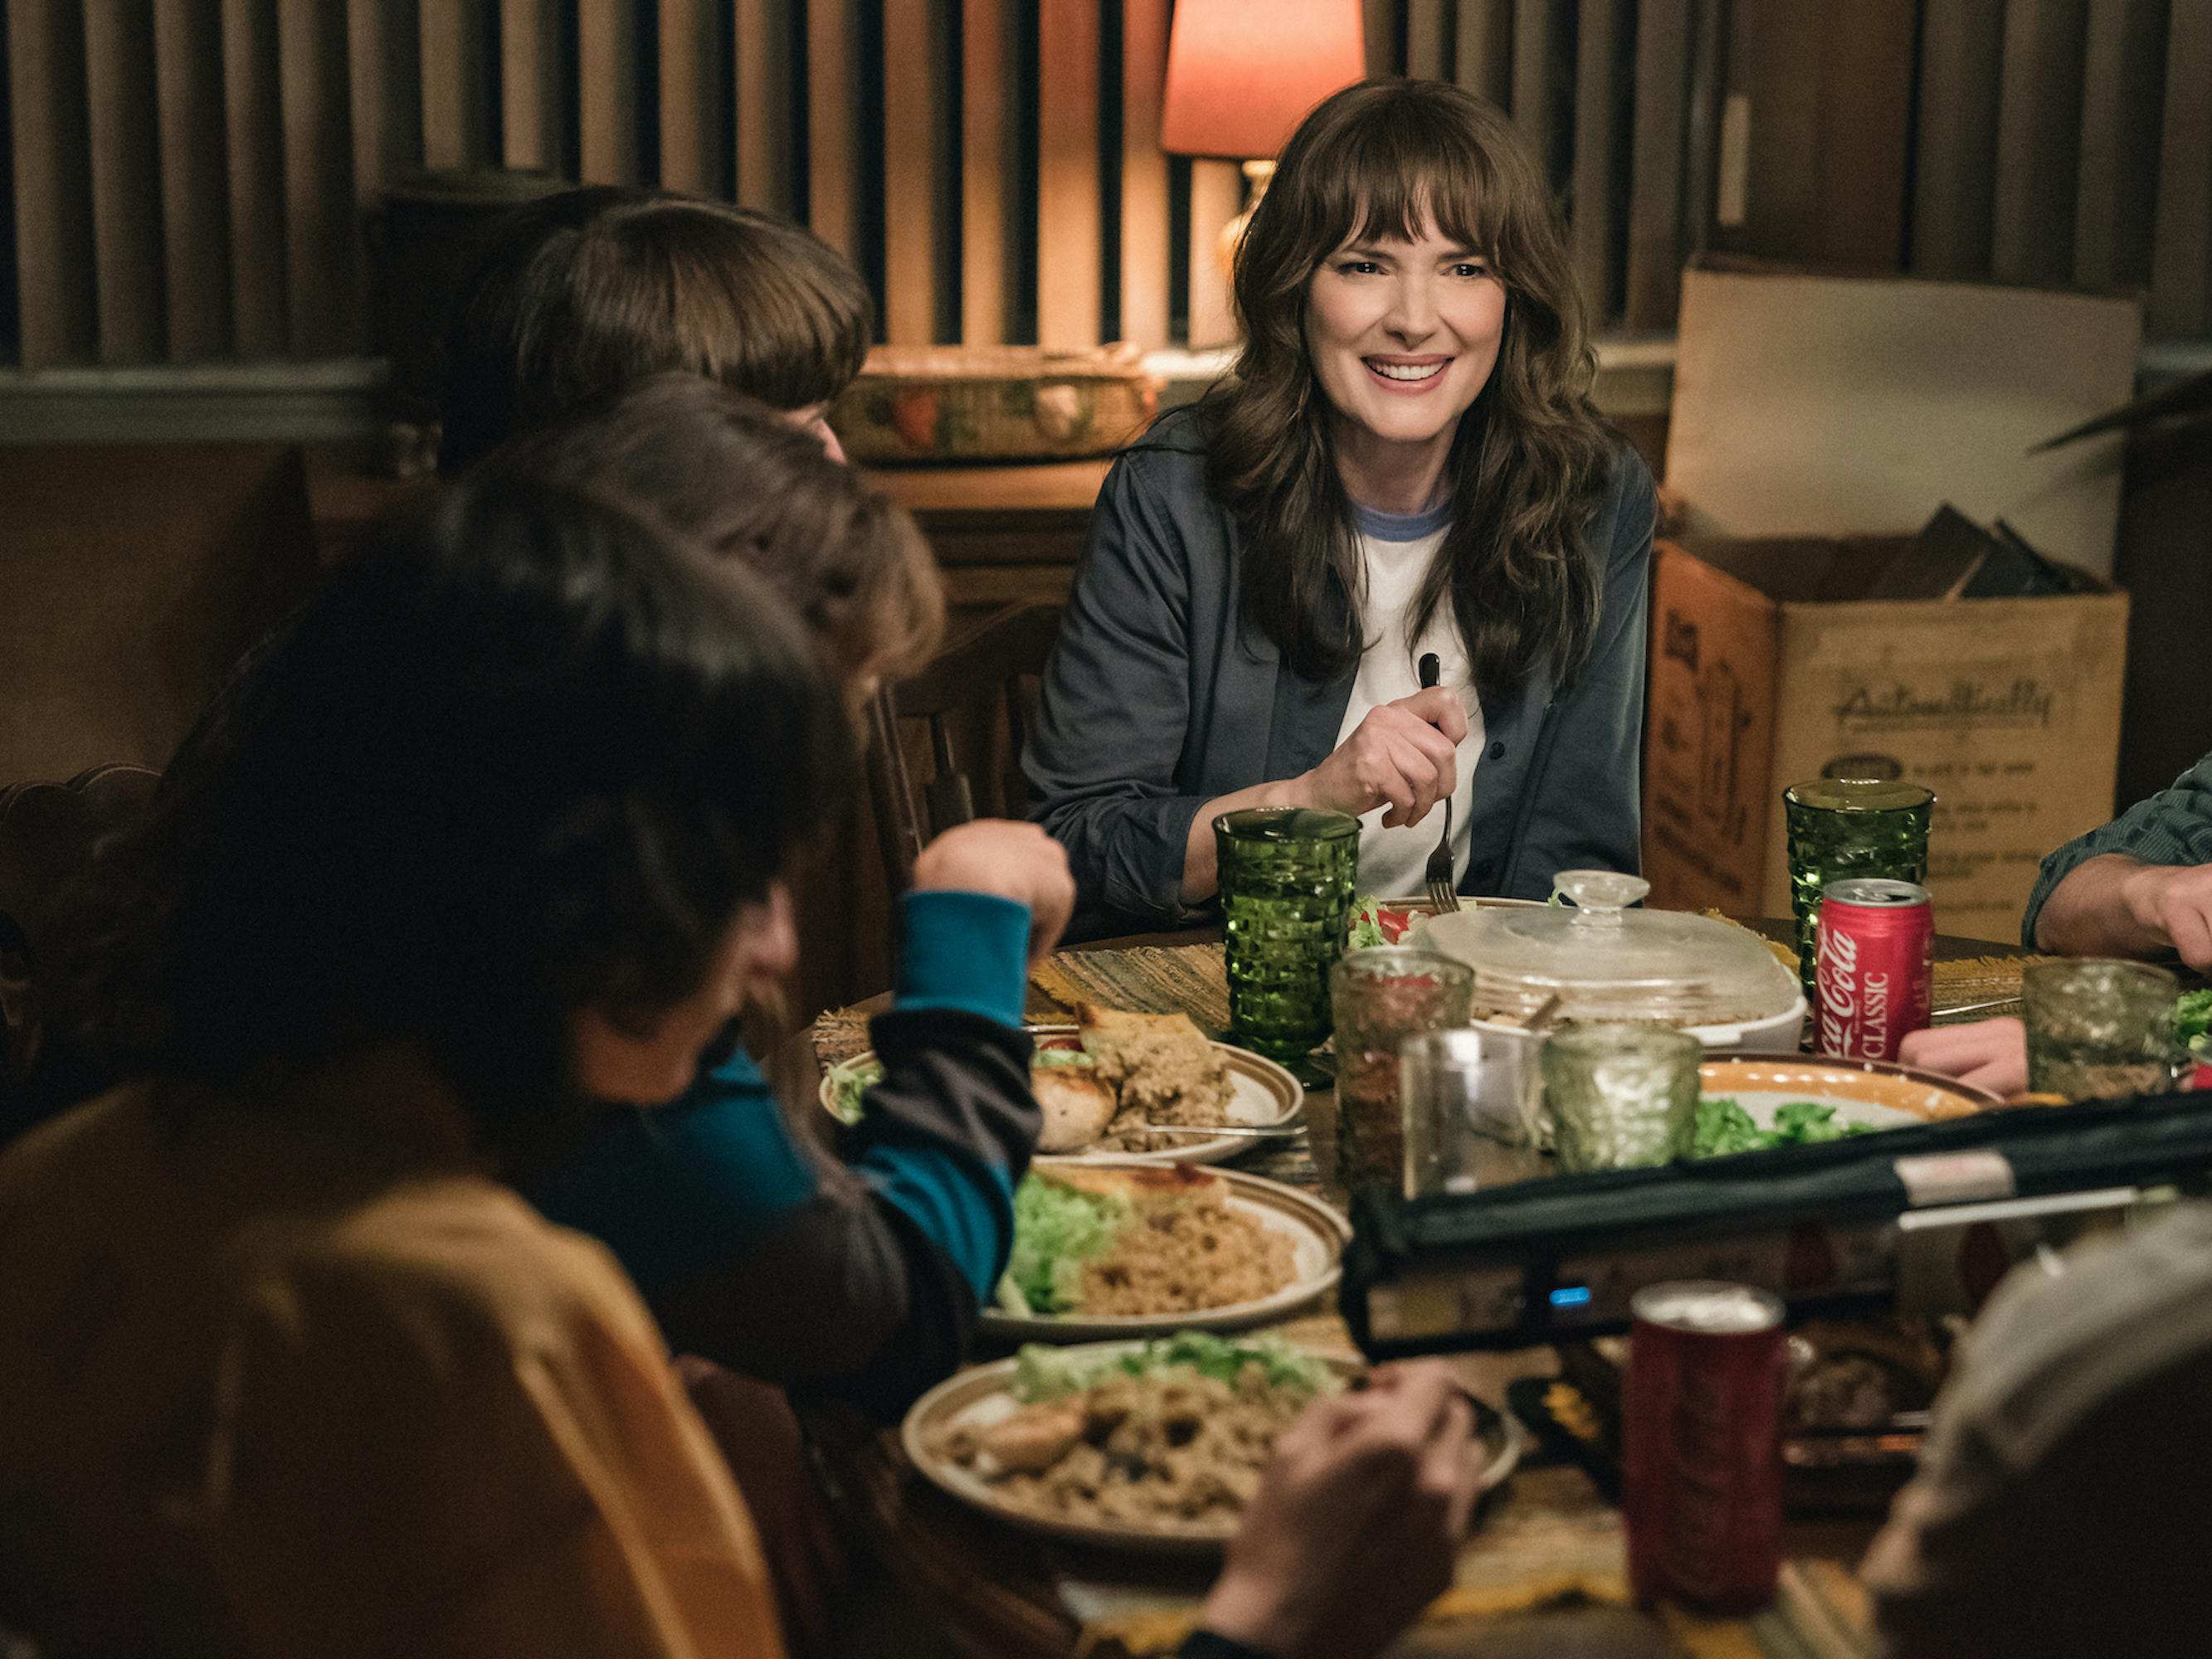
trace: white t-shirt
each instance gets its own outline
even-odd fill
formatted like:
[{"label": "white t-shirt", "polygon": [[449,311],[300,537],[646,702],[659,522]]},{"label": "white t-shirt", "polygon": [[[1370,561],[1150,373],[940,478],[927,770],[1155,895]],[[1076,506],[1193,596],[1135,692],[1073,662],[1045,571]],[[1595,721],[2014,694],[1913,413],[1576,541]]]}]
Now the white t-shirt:
[{"label": "white t-shirt", "polygon": [[[1473,775],[1482,752],[1485,732],[1480,700],[1471,680],[1465,647],[1448,602],[1439,605],[1419,639],[1409,647],[1405,635],[1409,610],[1441,545],[1449,523],[1449,505],[1419,514],[1389,514],[1355,503],[1354,513],[1367,583],[1361,616],[1367,641],[1337,740],[1340,745],[1374,708],[1412,696],[1419,690],[1418,658],[1431,652],[1440,658],[1439,685],[1459,691],[1468,718],[1468,733],[1457,748],[1457,785],[1452,799],[1452,854],[1455,875],[1468,866]],[[1426,865],[1443,829],[1441,802],[1419,824],[1386,829],[1381,823],[1387,805],[1362,816],[1358,881],[1360,893],[1383,897],[1417,896],[1424,891]]]}]

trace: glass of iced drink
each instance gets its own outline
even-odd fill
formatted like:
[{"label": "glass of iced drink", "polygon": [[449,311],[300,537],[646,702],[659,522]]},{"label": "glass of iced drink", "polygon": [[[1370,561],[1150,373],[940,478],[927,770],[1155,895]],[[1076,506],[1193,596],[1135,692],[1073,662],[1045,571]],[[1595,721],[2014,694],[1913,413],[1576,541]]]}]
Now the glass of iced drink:
[{"label": "glass of iced drink", "polygon": [[1526,1036],[1470,1027],[1425,1033],[1405,1038],[1400,1050],[1400,1103],[1405,1144],[1403,1191],[1408,1200],[1437,1194],[1466,1194],[1539,1177],[1547,1173],[1531,1133],[1537,1095],[1534,1046]]},{"label": "glass of iced drink", "polygon": [[1691,1154],[1704,1045],[1686,1031],[1646,1024],[1604,1022],[1568,1027],[1543,1038],[1539,1049],[1546,1117],[1551,1124],[1558,1170],[1564,1175],[1659,1164]]},{"label": "glass of iced drink", "polygon": [[2128,961],[2085,958],[2039,962],[2025,969],[2023,982],[2030,1089],[2075,1101],[2168,1092],[2177,1088],[2185,1058],[2174,1030],[2179,987],[2174,975],[2160,967]]},{"label": "glass of iced drink", "polygon": [[1401,1049],[1407,1038],[1469,1024],[1474,970],[1455,958],[1409,947],[1384,946],[1346,951],[1332,973],[1339,1181],[1346,1189],[1380,1182],[1399,1189],[1406,1165],[1406,1135],[1401,1094]]}]

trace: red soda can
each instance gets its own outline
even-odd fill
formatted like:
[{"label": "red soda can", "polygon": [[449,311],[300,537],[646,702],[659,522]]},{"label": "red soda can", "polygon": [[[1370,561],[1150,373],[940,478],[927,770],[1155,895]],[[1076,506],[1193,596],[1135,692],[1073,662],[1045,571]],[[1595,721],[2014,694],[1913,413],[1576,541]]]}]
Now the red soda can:
[{"label": "red soda can", "polygon": [[1731,1614],[1750,1612],[1773,1600],[1780,1563],[1783,1470],[1781,1444],[1788,1367],[1782,1303],[1776,1296],[1746,1286],[1705,1280],[1654,1285],[1636,1293],[1623,1408],[1624,1499],[1631,1586],[1640,1605],[1667,1596],[1707,1612]]},{"label": "red soda can", "polygon": [[1852,878],[1829,884],[1823,890],[1818,922],[1815,970],[1817,1052],[1840,1057],[1894,1060],[1904,1036],[1931,1024],[1932,906],[1927,888],[1913,882],[1883,878]]}]

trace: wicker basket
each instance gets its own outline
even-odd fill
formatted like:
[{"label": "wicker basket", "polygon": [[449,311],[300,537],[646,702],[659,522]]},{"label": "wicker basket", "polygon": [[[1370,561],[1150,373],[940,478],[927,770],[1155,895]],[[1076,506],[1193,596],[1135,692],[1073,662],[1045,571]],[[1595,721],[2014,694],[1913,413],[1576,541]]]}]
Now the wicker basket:
[{"label": "wicker basket", "polygon": [[870,353],[864,372],[837,401],[830,419],[853,459],[868,464],[1067,459],[1108,454],[1132,436],[1156,410],[1159,382],[1142,369],[1139,347],[1127,343],[1071,353],[1030,347],[878,347]]}]

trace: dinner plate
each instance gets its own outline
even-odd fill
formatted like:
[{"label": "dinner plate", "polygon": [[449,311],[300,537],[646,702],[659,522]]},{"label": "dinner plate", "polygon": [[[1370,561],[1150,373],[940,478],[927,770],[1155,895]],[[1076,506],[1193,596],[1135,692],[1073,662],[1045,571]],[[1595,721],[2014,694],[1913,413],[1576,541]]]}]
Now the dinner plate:
[{"label": "dinner plate", "polygon": [[[1229,1184],[1228,1206],[1291,1240],[1295,1276],[1291,1284],[1268,1296],[1212,1309],[1133,1316],[1021,1315],[988,1305],[980,1315],[981,1328],[994,1336],[1027,1341],[1071,1342],[1168,1334],[1182,1329],[1233,1330],[1280,1318],[1325,1295],[1339,1280],[1342,1253],[1351,1234],[1347,1223],[1322,1200],[1285,1184],[1225,1168],[1213,1172]],[[1093,1163],[1148,1164],[1158,1160],[1133,1158],[1099,1158]]]},{"label": "dinner plate", "polygon": [[[1298,1079],[1284,1066],[1243,1049],[1217,1042],[1212,1044],[1227,1065],[1233,1091],[1225,1110],[1230,1125],[1240,1127],[1281,1127],[1294,1122],[1303,1107],[1305,1094]],[[1140,1159],[1144,1161],[1214,1164],[1279,1142],[1265,1139],[1229,1135],[1209,1137],[1178,1136],[1173,1149],[1147,1153],[1088,1150],[1046,1157],[1079,1161]],[[817,1093],[821,1106],[834,1117],[837,1073],[875,1060],[870,1050],[826,1073]],[[1035,1024],[1028,1028],[1039,1046],[1078,1046],[1079,1030],[1074,1024]]]},{"label": "dinner plate", "polygon": [[1705,1095],[1732,1097],[1762,1130],[1773,1128],[1776,1111],[1784,1103],[1806,1101],[1833,1106],[1837,1121],[1876,1128],[1901,1127],[1972,1115],[2000,1103],[1996,1095],[1956,1079],[1893,1062],[1796,1054],[1747,1053],[1714,1055],[1701,1065],[1701,1091]]},{"label": "dinner plate", "polygon": [[[936,1449],[945,1434],[959,1425],[988,1426],[1020,1408],[1012,1391],[1018,1361],[1010,1358],[965,1370],[925,1394],[910,1409],[902,1425],[902,1441],[908,1460],[924,1478],[953,1497],[1022,1530],[1085,1545],[1151,1553],[1216,1554],[1233,1534],[1234,1527],[1144,1527],[1056,1519],[1012,1503],[1000,1489]],[[1527,1443],[1527,1432],[1516,1420],[1479,1401],[1473,1401],[1486,1454],[1480,1486],[1485,1493],[1502,1484],[1514,1471]],[[1364,1370],[1360,1362],[1346,1355],[1313,1354],[1347,1382]],[[1093,1351],[1102,1355],[1126,1351],[1138,1345],[1125,1341],[1097,1344]]]}]

